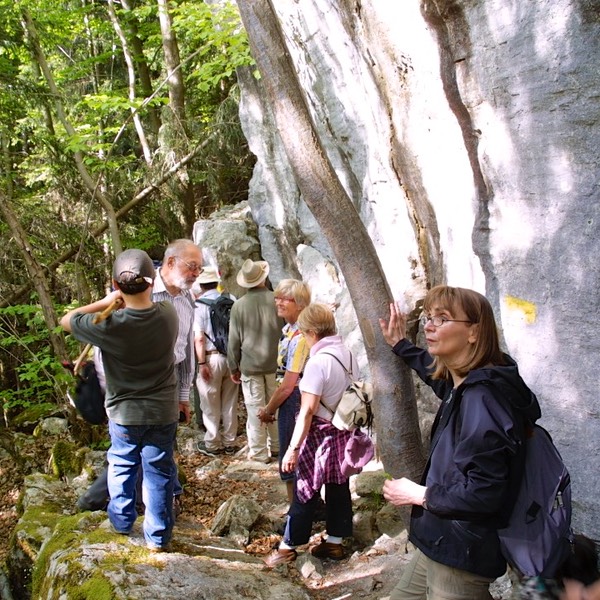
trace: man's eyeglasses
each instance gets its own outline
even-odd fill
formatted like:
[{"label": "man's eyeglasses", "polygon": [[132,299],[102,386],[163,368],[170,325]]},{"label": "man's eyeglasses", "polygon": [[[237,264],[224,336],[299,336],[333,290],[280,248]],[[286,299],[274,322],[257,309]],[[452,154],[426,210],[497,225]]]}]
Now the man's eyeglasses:
[{"label": "man's eyeglasses", "polygon": [[197,264],[198,263],[190,263],[181,258],[177,256],[175,258],[179,260],[192,272],[198,272],[198,274],[201,274],[204,270],[202,266]]},{"label": "man's eyeglasses", "polygon": [[433,326],[437,328],[442,326],[448,322],[454,322],[473,323],[469,320],[462,320],[450,319],[444,316],[434,315],[436,316],[426,316],[424,315],[419,319],[424,328],[428,322],[431,322]]},{"label": "man's eyeglasses", "polygon": [[284,302],[288,303],[291,302],[295,302],[294,298],[284,297],[275,297],[275,302]]}]

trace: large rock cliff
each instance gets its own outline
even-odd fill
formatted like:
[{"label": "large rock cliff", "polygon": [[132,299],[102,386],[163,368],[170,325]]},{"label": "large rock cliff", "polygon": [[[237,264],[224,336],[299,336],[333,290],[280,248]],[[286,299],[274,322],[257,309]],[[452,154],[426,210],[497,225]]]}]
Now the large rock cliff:
[{"label": "large rock cliff", "polygon": [[[441,282],[474,288],[486,294],[494,306],[506,350],[519,362],[522,375],[539,396],[543,411],[542,422],[552,433],[572,473],[576,504],[575,527],[598,539],[600,535],[600,483],[599,479],[600,409],[595,371],[599,345],[596,327],[599,299],[598,172],[599,152],[597,123],[600,112],[598,3],[591,0],[404,0],[392,2],[377,0],[279,0],[274,3],[323,147],[370,233],[396,299],[412,308],[427,287]],[[299,275],[311,283],[317,300],[338,300],[345,333],[357,349],[360,345],[341,273],[329,247],[297,189],[258,81],[242,72],[242,118],[245,132],[258,159],[248,199],[263,255],[272,265],[272,281]]]}]

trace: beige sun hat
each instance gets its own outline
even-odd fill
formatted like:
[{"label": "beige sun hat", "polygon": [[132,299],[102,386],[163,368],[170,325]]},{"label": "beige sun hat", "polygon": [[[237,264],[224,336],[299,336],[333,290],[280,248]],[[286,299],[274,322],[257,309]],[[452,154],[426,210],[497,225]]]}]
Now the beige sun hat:
[{"label": "beige sun hat", "polygon": [[257,286],[264,282],[269,273],[269,264],[265,261],[252,261],[251,259],[247,259],[238,273],[236,278],[238,285],[244,288],[252,288]]},{"label": "beige sun hat", "polygon": [[217,268],[213,266],[206,266],[198,277],[196,281],[199,284],[216,283],[220,282],[219,274]]}]

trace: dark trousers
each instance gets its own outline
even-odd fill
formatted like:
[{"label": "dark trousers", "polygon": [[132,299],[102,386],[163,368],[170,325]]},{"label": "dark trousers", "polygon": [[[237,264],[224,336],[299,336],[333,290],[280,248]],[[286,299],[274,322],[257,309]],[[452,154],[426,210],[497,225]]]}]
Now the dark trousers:
[{"label": "dark trousers", "polygon": [[[81,495],[77,501],[77,506],[80,511],[89,511],[106,510],[109,500],[108,485],[107,481],[108,473],[108,467],[105,467],[86,491]],[[142,499],[142,479],[141,472],[137,482],[136,491],[137,503],[140,508],[143,506]]]},{"label": "dark trousers", "polygon": [[[326,530],[329,535],[340,537],[350,537],[352,533],[352,507],[350,490],[348,481],[342,484],[329,483],[325,485]],[[291,546],[296,546],[305,544],[309,541],[315,512],[320,504],[320,494],[316,493],[309,501],[303,504],[299,502],[294,488],[294,497],[288,515],[284,536],[285,543]]]},{"label": "dark trousers", "polygon": [[107,482],[108,468],[106,467],[101,471],[96,479],[84,493],[79,498],[77,502],[77,507],[83,511],[90,511],[105,510],[109,501],[108,486]]}]

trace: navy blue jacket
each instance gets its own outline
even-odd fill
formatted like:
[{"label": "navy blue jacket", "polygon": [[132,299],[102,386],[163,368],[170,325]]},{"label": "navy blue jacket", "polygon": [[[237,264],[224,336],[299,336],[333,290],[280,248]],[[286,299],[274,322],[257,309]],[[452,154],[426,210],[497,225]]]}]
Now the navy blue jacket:
[{"label": "navy blue jacket", "polygon": [[535,422],[541,415],[538,401],[519,375],[517,365],[508,355],[504,355],[506,365],[471,370],[463,383],[454,390],[452,380],[435,380],[430,377],[433,359],[426,351],[415,346],[405,339],[400,341],[393,349],[443,401],[437,414],[432,430],[430,453],[421,482],[426,488],[426,509],[414,505],[411,517],[410,540],[429,558],[439,563],[485,577],[496,578],[506,571],[506,563],[500,551],[497,529],[505,525],[514,501],[523,465],[523,435],[525,422]]}]

